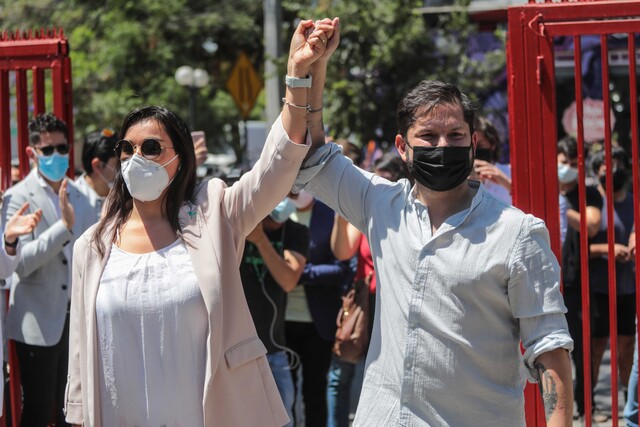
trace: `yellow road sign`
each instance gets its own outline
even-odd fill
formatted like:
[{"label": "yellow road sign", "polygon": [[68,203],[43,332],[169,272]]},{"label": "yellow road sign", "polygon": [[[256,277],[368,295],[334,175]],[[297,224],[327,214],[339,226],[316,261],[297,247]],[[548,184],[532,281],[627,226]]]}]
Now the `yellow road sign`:
[{"label": "yellow road sign", "polygon": [[234,99],[245,120],[248,118],[250,112],[253,108],[258,95],[262,89],[263,85],[262,79],[256,71],[246,55],[247,54],[241,53],[236,62],[227,80],[226,85],[227,89]]}]

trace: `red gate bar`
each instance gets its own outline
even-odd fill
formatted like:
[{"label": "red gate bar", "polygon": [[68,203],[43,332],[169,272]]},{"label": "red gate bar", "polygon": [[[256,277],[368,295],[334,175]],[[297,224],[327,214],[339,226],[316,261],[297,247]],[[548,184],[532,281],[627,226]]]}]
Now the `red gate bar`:
[{"label": "red gate bar", "polygon": [[21,69],[15,70],[16,94],[17,124],[18,146],[18,152],[19,164],[22,176],[25,176],[30,171],[28,157],[24,148],[28,145],[28,129],[29,115],[28,108],[29,108],[26,71]]},{"label": "red gate bar", "polygon": [[585,426],[590,427],[591,423],[592,404],[591,395],[592,386],[591,371],[591,340],[590,307],[589,276],[588,264],[585,260],[589,254],[587,226],[586,221],[586,194],[584,140],[583,111],[581,45],[581,36],[574,36],[574,76],[577,123],[577,142],[579,177],[578,184],[580,211],[580,245],[581,293],[582,315],[583,320],[582,331],[584,382],[584,402]]},{"label": "red gate bar", "polygon": [[44,73],[44,69],[33,66],[32,68],[33,88],[33,94],[34,116],[45,112],[45,108]]},{"label": "red gate bar", "polygon": [[606,175],[606,198],[607,220],[609,302],[609,328],[611,384],[612,427],[618,427],[618,372],[617,321],[617,295],[616,272],[615,243],[614,206],[612,154],[610,107],[609,70],[607,34],[600,37],[602,69],[602,93],[604,108],[605,153]]},{"label": "red gate bar", "polygon": [[[632,146],[632,158],[633,188],[634,206],[638,207],[640,202],[640,197],[639,172],[640,166],[639,161],[640,151],[638,146],[639,142],[638,133],[638,110],[637,101],[630,103],[630,115]],[[636,79],[637,79],[636,58],[635,54],[636,50],[635,38],[633,34],[629,34],[628,41],[629,67],[629,78],[630,98],[636,100],[638,99]],[[636,268],[636,319],[640,310],[640,292],[638,292],[638,285],[640,282],[640,268]],[[640,236],[635,232],[636,253],[635,258],[636,266],[640,265],[640,253],[637,248],[640,243]],[[634,227],[640,224],[640,209],[634,209]],[[640,335],[640,323],[637,322],[636,336]],[[640,396],[640,380],[638,383],[638,396]]]},{"label": "red gate bar", "polygon": [[549,36],[565,35],[570,36],[584,35],[585,26],[589,26],[589,34],[611,34],[637,31],[640,26],[640,19],[628,19],[623,20],[614,20],[598,21],[598,25],[594,26],[592,21],[553,22],[548,23],[544,23],[545,30],[548,32]]},{"label": "red gate bar", "polygon": [[[574,62],[578,124],[582,128],[583,104],[580,53],[580,35],[640,32],[640,1],[591,1],[586,8],[584,2],[560,2],[555,3],[537,3],[509,8],[508,42],[507,46],[510,132],[514,204],[524,210],[543,217],[549,228],[554,252],[560,245],[556,224],[558,220],[556,185],[552,178],[545,179],[543,188],[540,182],[540,169],[555,179],[556,158],[550,152],[547,156],[547,147],[555,149],[557,116],[548,119],[549,106],[555,106],[555,70],[549,64],[555,64],[551,37],[561,35],[574,37]],[[636,60],[635,41],[628,44],[631,85],[631,131],[634,185],[634,220],[640,225],[640,192],[638,132],[636,93]],[[581,265],[583,297],[582,301],[585,373],[591,373],[591,326],[589,322],[589,298],[588,267],[586,255],[582,256]],[[529,393],[529,386],[525,392],[526,421],[528,426],[543,426],[547,423],[539,414],[538,397]],[[617,394],[617,324],[615,315],[617,307],[610,302],[610,330],[614,378],[613,388]],[[585,425],[591,426],[591,375],[585,375]],[[606,117],[605,158],[609,179],[611,176],[611,132],[609,117]],[[578,129],[579,166],[580,176],[585,177],[584,130]],[[609,111],[608,68],[603,70],[603,103],[608,102],[604,110]],[[581,253],[588,253],[585,217],[582,213]],[[609,295],[616,296],[615,269],[609,267]],[[578,188],[581,207],[586,206],[586,186],[582,182],[583,189]],[[607,235],[608,251],[616,244],[609,225]],[[617,396],[612,396],[614,426],[617,425],[618,404],[614,400]],[[603,68],[608,66],[607,44],[602,41],[605,51],[602,57]],[[636,271],[636,286],[640,285],[640,272]],[[607,206],[607,216],[613,218],[611,207]],[[640,314],[640,292],[636,304]],[[613,263],[613,257],[609,255],[609,263]],[[545,165],[534,164],[541,160]],[[610,187],[606,193],[612,194]]]},{"label": "red gate bar", "polygon": [[[1,170],[0,179],[0,188],[6,188],[10,185],[11,179],[10,161],[11,155],[11,139],[10,126],[0,126],[0,166]],[[8,71],[0,70],[0,124],[10,124],[9,81]]]},{"label": "red gate bar", "polygon": [[[51,70],[53,113],[67,124],[69,141],[71,148],[70,157],[73,158],[73,140],[74,136],[73,111],[71,92],[71,65],[67,40],[64,37],[62,30],[41,30],[34,32],[0,33],[0,165],[2,169],[0,183],[2,190],[9,186],[11,170],[10,118],[10,107],[9,72],[15,73],[16,87],[16,116],[18,129],[18,158],[22,176],[29,172],[29,163],[25,150],[28,143],[28,123],[31,117],[46,111],[45,85],[45,70]],[[14,342],[9,339],[8,346],[9,352],[8,357],[10,369],[10,390],[12,421],[14,427],[20,426],[22,405],[19,369]],[[27,71],[31,71],[32,99],[29,98]],[[70,168],[68,175],[73,177],[74,169]]]}]

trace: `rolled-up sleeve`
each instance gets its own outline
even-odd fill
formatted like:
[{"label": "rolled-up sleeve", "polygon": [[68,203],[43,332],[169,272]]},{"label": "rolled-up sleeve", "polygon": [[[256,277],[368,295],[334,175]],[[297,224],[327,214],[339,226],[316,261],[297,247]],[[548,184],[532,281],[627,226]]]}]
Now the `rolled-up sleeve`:
[{"label": "rolled-up sleeve", "polygon": [[304,188],[360,230],[364,230],[366,214],[365,210],[368,203],[373,203],[372,199],[367,199],[372,183],[372,178],[376,175],[355,166],[352,161],[343,155],[341,147],[334,143],[328,143],[321,147],[304,162],[293,187],[293,192],[298,192]]},{"label": "rolled-up sleeve", "polygon": [[560,288],[560,268],[556,258],[550,247],[548,230],[542,221],[528,214],[524,219],[518,240],[510,258],[510,278],[508,287],[509,301],[513,315],[519,321],[521,342],[525,350],[523,359],[528,372],[529,381],[537,382],[537,372],[533,366],[535,361],[541,354],[558,348],[573,349],[573,341],[569,333],[565,316],[566,310]]}]

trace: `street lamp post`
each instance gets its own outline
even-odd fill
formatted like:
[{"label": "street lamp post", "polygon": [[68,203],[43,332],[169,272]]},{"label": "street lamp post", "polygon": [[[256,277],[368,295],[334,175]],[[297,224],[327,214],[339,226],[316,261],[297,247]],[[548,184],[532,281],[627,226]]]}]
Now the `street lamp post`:
[{"label": "street lamp post", "polygon": [[189,115],[190,125],[193,131],[196,121],[196,93],[202,88],[208,85],[209,81],[209,75],[206,70],[198,68],[195,69],[187,65],[185,65],[178,68],[175,73],[175,78],[178,84],[185,87],[189,90]]}]

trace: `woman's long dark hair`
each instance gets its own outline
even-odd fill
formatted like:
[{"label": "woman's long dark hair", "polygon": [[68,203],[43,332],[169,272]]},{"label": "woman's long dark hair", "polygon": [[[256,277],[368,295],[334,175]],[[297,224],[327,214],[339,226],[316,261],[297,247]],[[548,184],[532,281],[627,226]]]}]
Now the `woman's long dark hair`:
[{"label": "woman's long dark hair", "polygon": [[[196,184],[196,163],[193,143],[188,126],[180,117],[165,108],[158,106],[146,106],[131,111],[125,118],[120,131],[119,139],[123,139],[129,128],[142,121],[155,120],[162,126],[171,139],[180,164],[175,176],[170,184],[164,197],[165,211],[171,226],[178,236],[182,231],[179,221],[179,211],[184,202],[193,203]],[[116,224],[119,229],[127,220],[133,207],[132,197],[122,177],[120,159],[117,158],[116,176],[114,186],[107,197],[102,219],[95,231],[93,239],[102,258],[105,254],[105,247],[103,241],[103,235],[107,230],[110,224]]]}]

